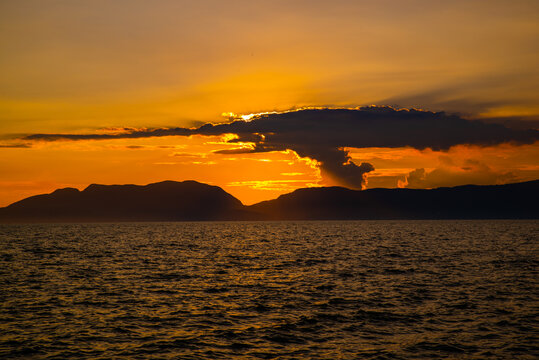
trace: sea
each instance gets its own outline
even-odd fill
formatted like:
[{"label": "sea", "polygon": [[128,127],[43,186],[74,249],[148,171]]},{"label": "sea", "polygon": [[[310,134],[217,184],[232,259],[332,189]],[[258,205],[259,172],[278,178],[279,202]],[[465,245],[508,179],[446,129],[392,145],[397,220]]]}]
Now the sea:
[{"label": "sea", "polygon": [[539,359],[539,220],[446,221],[336,221],[131,223],[0,225],[0,359]]}]

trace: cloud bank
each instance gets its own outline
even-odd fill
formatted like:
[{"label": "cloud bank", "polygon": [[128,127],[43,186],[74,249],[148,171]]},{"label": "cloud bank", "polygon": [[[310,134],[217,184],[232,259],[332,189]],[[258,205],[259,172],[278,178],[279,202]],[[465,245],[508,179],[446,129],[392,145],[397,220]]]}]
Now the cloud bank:
[{"label": "cloud bank", "polygon": [[502,184],[513,181],[519,180],[511,171],[496,171],[490,168],[488,165],[473,159],[467,159],[460,163],[456,162],[448,156],[439,156],[440,163],[438,167],[428,172],[423,168],[419,168],[412,171],[405,177],[405,181],[399,185],[410,188],[430,188],[447,187],[470,184],[484,185],[495,184]]},{"label": "cloud bank", "polygon": [[412,147],[418,149],[446,150],[455,145],[468,144],[482,146],[489,146],[503,143],[530,144],[539,140],[539,131],[532,129],[523,130],[511,129],[499,124],[489,124],[478,121],[467,120],[455,115],[449,115],[443,112],[435,112],[371,106],[354,109],[308,109],[279,113],[261,114],[247,120],[233,119],[229,123],[219,124],[206,124],[196,128],[169,128],[136,130],[114,134],[36,134],[25,136],[24,140],[37,141],[121,139],[170,136],[213,135],[236,134],[237,138],[228,142],[249,142],[254,144],[252,149],[232,149],[221,151],[221,153],[253,153],[292,150],[302,157],[307,157],[316,160],[323,178],[356,189],[364,187],[367,173],[375,169],[373,165],[365,162],[358,165],[354,163],[345,148],[396,147]]}]

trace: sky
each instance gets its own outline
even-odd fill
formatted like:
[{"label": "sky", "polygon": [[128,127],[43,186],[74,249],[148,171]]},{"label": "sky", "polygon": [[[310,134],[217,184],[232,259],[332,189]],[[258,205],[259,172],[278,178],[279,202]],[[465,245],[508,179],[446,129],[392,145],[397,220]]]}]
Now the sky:
[{"label": "sky", "polygon": [[266,200],[304,186],[339,185],[354,188],[393,187],[427,188],[468,184],[496,184],[539,179],[539,139],[533,129],[539,129],[539,3],[535,1],[439,1],[435,0],[319,1],[215,1],[121,0],[41,1],[0,1],[0,207],[26,197],[64,187],[84,188],[90,184],[144,184],[166,180],[194,180],[220,186],[246,204]]}]

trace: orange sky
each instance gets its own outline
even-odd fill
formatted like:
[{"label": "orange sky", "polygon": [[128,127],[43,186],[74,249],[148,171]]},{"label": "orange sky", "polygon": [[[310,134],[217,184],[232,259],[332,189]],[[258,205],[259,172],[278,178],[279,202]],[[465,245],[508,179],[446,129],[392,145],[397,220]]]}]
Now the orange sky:
[{"label": "orange sky", "polygon": [[[23,142],[20,137],[34,133],[93,133],[121,127],[186,127],[225,120],[222,113],[246,114],[267,111],[280,111],[307,106],[350,107],[373,104],[413,107],[458,113],[464,117],[504,123],[516,127],[539,128],[539,45],[539,2],[533,1],[268,1],[50,1],[21,1],[1,2],[0,8],[0,207],[27,196],[69,186],[82,189],[90,183],[121,184],[193,179],[221,186],[247,204],[273,197],[300,187],[321,185],[317,166],[291,152],[226,155],[211,152],[232,147],[220,137],[171,137],[101,141]],[[349,149],[354,160],[371,162],[377,170],[369,174],[368,187],[430,187],[477,183],[486,184],[539,179],[539,145],[503,145],[486,148],[460,145],[444,152],[406,148]]]}]

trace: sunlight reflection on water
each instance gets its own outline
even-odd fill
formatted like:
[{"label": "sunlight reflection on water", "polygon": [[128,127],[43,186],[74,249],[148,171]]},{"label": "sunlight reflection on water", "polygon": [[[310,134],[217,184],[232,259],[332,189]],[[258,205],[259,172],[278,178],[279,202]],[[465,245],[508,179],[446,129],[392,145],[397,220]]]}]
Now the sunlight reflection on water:
[{"label": "sunlight reflection on water", "polygon": [[537,279],[537,237],[539,225],[538,221],[350,221],[340,222],[235,222],[32,225],[0,225],[0,268],[1,290],[0,353],[1,357],[64,358],[261,358],[344,358],[534,358],[538,354],[537,315],[539,311]]}]

